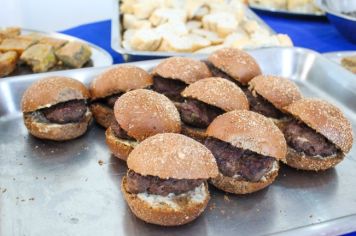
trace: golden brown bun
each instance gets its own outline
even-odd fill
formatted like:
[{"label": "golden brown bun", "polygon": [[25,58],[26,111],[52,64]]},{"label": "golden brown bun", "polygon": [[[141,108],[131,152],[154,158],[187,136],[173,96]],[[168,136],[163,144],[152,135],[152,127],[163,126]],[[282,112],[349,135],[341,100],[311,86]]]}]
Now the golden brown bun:
[{"label": "golden brown bun", "polygon": [[245,86],[252,79],[257,76],[261,74],[261,70],[254,58],[247,53],[241,50],[233,48],[225,48],[218,50],[213,53],[208,57],[208,61],[211,62],[214,66],[227,74]]},{"label": "golden brown bun", "polygon": [[65,102],[70,100],[85,99],[89,99],[89,92],[85,86],[85,85],[78,81],[70,78],[64,77],[53,76],[51,77],[44,78],[33,83],[24,93],[22,99],[22,112],[31,112],[42,108],[49,107],[58,103]]},{"label": "golden brown bun", "polygon": [[186,125],[183,123],[182,122],[182,127],[181,134],[182,134],[191,138],[201,143],[204,143],[205,139],[207,138],[206,129],[203,129],[190,126]]},{"label": "golden brown bun", "polygon": [[210,77],[198,81],[190,85],[181,93],[183,97],[190,97],[196,99],[213,106],[220,108],[225,111],[240,110],[240,109],[247,110],[249,109],[249,104],[247,99],[244,93],[237,85],[232,82],[222,78],[214,77]]},{"label": "golden brown bun", "polygon": [[128,204],[132,212],[140,219],[148,223],[160,225],[165,226],[176,226],[185,224],[190,222],[197,218],[205,209],[210,199],[210,197],[207,184],[205,184],[205,188],[207,197],[204,200],[204,202],[200,203],[182,201],[180,204],[180,208],[181,209],[177,210],[165,205],[161,207],[153,207],[148,203],[141,199],[135,194],[131,194],[127,192],[126,181],[126,177],[124,177],[121,185],[121,189]]},{"label": "golden brown bun", "polygon": [[350,122],[346,119],[341,110],[331,104],[323,100],[306,98],[298,101],[286,107],[285,106],[285,110],[324,136],[330,141],[340,148],[344,153],[348,153],[352,147],[353,141],[353,137],[352,128]]},{"label": "golden brown bun", "polygon": [[153,91],[142,89],[130,91],[120,97],[115,103],[114,110],[115,118],[122,128],[126,131],[128,135],[139,141],[141,141],[149,137],[158,133],[164,133],[168,132],[176,133],[180,133],[181,129],[181,122],[179,112],[173,103],[165,96]]},{"label": "golden brown bun", "polygon": [[302,98],[300,91],[296,84],[292,81],[288,79],[275,76],[261,75],[252,79],[249,83],[249,89],[253,92],[258,94],[271,103],[279,110],[283,110],[283,107],[287,106],[296,101]]},{"label": "golden brown bun", "polygon": [[61,124],[45,123],[38,122],[31,114],[24,114],[24,121],[25,125],[31,134],[36,137],[41,139],[45,139],[57,141],[62,141],[74,139],[84,134],[86,131],[92,119],[92,115],[91,112],[87,112],[82,122],[76,123]]},{"label": "golden brown bun", "polygon": [[107,70],[101,74],[93,80],[90,86],[90,92],[93,100],[94,99],[106,97],[120,92],[125,92],[136,89],[146,88],[152,85],[153,81],[151,75],[144,70],[138,67],[130,65],[120,65]]},{"label": "golden brown bun", "polygon": [[235,110],[219,116],[211,123],[207,129],[207,135],[229,143],[240,148],[250,150],[262,155],[276,158],[277,160],[281,160],[285,159],[287,148],[286,142],[283,134],[275,124],[269,119],[255,112],[243,110]]},{"label": "golden brown bun", "polygon": [[153,69],[152,74],[154,75],[158,75],[164,78],[180,80],[188,84],[194,83],[196,81],[204,78],[211,77],[211,73],[207,66],[203,62],[196,60],[188,58],[178,57],[171,57],[164,60]]},{"label": "golden brown bun", "polygon": [[341,152],[334,156],[332,156],[320,158],[309,156],[303,153],[298,152],[292,148],[288,147],[287,157],[286,160],[286,164],[291,167],[302,170],[307,170],[316,171],[325,170],[331,168],[335,166],[343,160],[344,156]]},{"label": "golden brown bun", "polygon": [[109,127],[106,131],[105,133],[106,137],[106,142],[110,150],[114,155],[115,156],[122,160],[126,161],[128,156],[137,144],[137,142],[135,141],[126,140],[118,138],[114,135],[111,128]]},{"label": "golden brown bun", "polygon": [[236,179],[236,178],[225,176],[220,173],[219,173],[218,177],[210,180],[211,183],[216,187],[226,192],[237,194],[246,194],[258,191],[272,184],[278,175],[278,173],[279,167],[275,170],[270,172],[264,176],[267,179],[264,181],[252,182],[241,180]]},{"label": "golden brown bun", "polygon": [[144,176],[148,175],[157,176],[163,179],[169,178],[182,179],[206,179],[215,177],[218,173],[218,168],[214,157],[210,151],[202,144],[190,138],[180,134],[168,133],[163,134],[158,134],[147,139],[140,143],[130,154],[127,160],[128,168]]},{"label": "golden brown bun", "polygon": [[99,103],[94,103],[90,105],[90,109],[97,123],[104,127],[104,128],[108,128],[112,123],[115,119],[113,109]]}]

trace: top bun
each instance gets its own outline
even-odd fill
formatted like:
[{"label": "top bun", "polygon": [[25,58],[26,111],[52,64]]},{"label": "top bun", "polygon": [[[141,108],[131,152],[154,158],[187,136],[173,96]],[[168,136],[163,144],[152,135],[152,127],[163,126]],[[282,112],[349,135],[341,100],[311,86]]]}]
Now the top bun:
[{"label": "top bun", "polygon": [[250,150],[262,155],[276,158],[278,160],[284,160],[286,155],[287,147],[286,142],[282,133],[274,123],[269,119],[255,112],[243,110],[235,110],[219,116],[210,124],[207,130],[207,135],[229,143],[239,148]]},{"label": "top bun", "polygon": [[296,101],[302,98],[302,96],[296,84],[292,81],[288,79],[275,76],[261,75],[252,79],[249,83],[249,89],[253,92],[255,92],[274,105],[278,110],[283,110],[283,107],[287,106]]},{"label": "top bun", "polygon": [[138,67],[129,65],[122,65],[109,69],[101,74],[92,81],[90,88],[90,92],[93,100],[94,99],[106,97],[120,92],[126,92],[131,90],[149,87],[153,83],[151,75],[144,70]]},{"label": "top bun", "polygon": [[174,79],[182,81],[187,84],[191,84],[198,80],[209,77],[211,77],[210,71],[205,63],[193,59],[181,57],[171,57],[166,59],[165,59],[153,69],[152,74],[160,76],[164,78]]},{"label": "top bun", "polygon": [[43,108],[49,107],[56,104],[72,100],[83,99],[89,99],[89,92],[85,86],[85,85],[78,81],[67,77],[52,76],[50,77],[44,78],[35,82],[24,92],[21,103],[22,108],[22,112],[31,112]]},{"label": "top bun", "polygon": [[201,101],[208,104],[222,109],[225,111],[239,110],[242,109],[249,110],[249,104],[247,99],[244,93],[237,85],[232,82],[225,79],[220,78],[216,77],[211,77],[204,79],[200,80],[188,86],[182,93],[182,97],[190,97]]},{"label": "top bun", "polygon": [[241,50],[234,48],[225,48],[218,50],[213,53],[208,57],[208,61],[214,65],[214,66],[227,74],[239,82],[243,85],[245,85],[253,78],[261,74],[261,70],[254,58],[247,53]]},{"label": "top bun", "polygon": [[353,141],[353,137],[352,128],[350,123],[345,117],[341,111],[336,107],[325,101],[317,99],[309,99],[302,99],[286,107],[285,106],[285,110],[290,113],[298,119],[324,136],[330,141],[340,148],[344,153],[348,153],[352,146]]},{"label": "top bun", "polygon": [[205,146],[190,138],[180,134],[164,133],[166,134],[158,134],[145,140],[137,146],[130,154],[127,161],[128,168],[144,176],[148,175],[157,176],[163,179],[173,178],[178,179],[205,179],[217,177],[218,172],[218,168],[214,157],[210,151]]},{"label": "top bun", "polygon": [[160,133],[172,132],[173,133],[180,133],[181,129],[181,122],[179,112],[171,101],[165,96],[150,90],[140,89],[136,90],[130,91],[119,97],[115,103],[114,110],[115,118],[122,128],[132,137],[139,141],[143,140],[150,136]]}]

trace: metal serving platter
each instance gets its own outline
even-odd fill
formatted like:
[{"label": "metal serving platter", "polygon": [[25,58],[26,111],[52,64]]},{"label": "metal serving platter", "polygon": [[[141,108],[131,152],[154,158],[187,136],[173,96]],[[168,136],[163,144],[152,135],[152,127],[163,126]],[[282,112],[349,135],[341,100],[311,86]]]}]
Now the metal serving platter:
[{"label": "metal serving platter", "polygon": [[[45,75],[31,75],[12,79],[2,79],[0,83],[0,235],[24,235],[29,236],[48,235],[200,235],[333,235],[356,231],[356,151],[354,147],[344,161],[335,168],[324,172],[314,173],[299,171],[283,166],[275,183],[261,191],[243,196],[227,194],[210,187],[212,198],[205,212],[195,221],[185,226],[168,228],[160,227],[142,222],[131,213],[126,204],[120,191],[120,181],[126,170],[126,164],[111,155],[104,142],[104,130],[94,123],[83,137],[63,143],[39,140],[29,135],[23,123],[19,104],[24,90],[32,83]],[[257,60],[265,74],[271,74],[285,76],[295,81],[306,96],[323,98],[340,107],[352,123],[356,131],[356,86],[353,75],[315,52],[306,49],[290,48],[268,48],[250,52]],[[56,72],[45,74],[69,76],[88,84],[93,78],[108,67]],[[159,60],[133,63],[149,71]]]},{"label": "metal serving platter", "polygon": [[[122,47],[122,32],[123,28],[120,15],[121,15],[120,10],[119,4],[117,0],[112,0],[113,8],[111,23],[111,45],[112,49],[119,53],[123,55],[126,61],[131,61],[147,59],[151,59],[174,56],[186,56],[199,55],[196,53],[186,53],[172,52],[150,51],[145,51],[129,50]],[[245,10],[245,14],[248,19],[255,20],[272,34],[276,34],[276,32],[260,18],[250,9],[246,5]],[[202,55],[204,54],[199,54]]]},{"label": "metal serving platter", "polygon": [[[30,29],[21,28],[21,35],[24,35],[32,33],[40,34],[46,36],[55,38],[60,39],[62,39],[70,41],[78,41],[86,44],[91,48],[92,56],[91,54],[91,59],[93,63],[93,67],[96,67],[109,66],[113,64],[113,60],[111,56],[107,51],[102,48],[95,45],[89,42],[76,37],[70,36],[65,34],[52,32],[46,32]],[[12,76],[6,76],[9,77],[14,77]]]},{"label": "metal serving platter", "polygon": [[304,12],[292,11],[283,9],[279,9],[275,8],[267,7],[256,4],[250,3],[249,5],[251,9],[258,11],[264,12],[265,13],[279,15],[283,16],[300,17],[316,17],[320,18],[321,17],[325,17],[325,13],[323,12]]},{"label": "metal serving platter", "polygon": [[350,56],[356,55],[356,51],[336,51],[338,52],[333,52],[323,53],[322,55],[332,61],[338,64],[342,64],[341,63],[342,58]]}]

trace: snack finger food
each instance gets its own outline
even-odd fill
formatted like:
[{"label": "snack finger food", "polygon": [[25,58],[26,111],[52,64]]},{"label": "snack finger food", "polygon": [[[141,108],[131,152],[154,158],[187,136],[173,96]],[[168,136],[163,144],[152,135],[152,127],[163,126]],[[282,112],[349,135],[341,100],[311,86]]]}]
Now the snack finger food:
[{"label": "snack finger food", "polygon": [[235,110],[217,117],[209,126],[207,130],[208,137],[205,141],[205,145],[213,154],[217,162],[219,170],[219,175],[210,182],[216,187],[224,191],[236,194],[245,194],[254,192],[263,189],[272,183],[278,174],[279,166],[278,161],[285,159],[287,149],[286,142],[281,131],[278,128],[271,120],[255,112],[243,110]]},{"label": "snack finger food", "polygon": [[218,173],[218,169],[214,157],[208,149],[198,142],[192,139],[180,134],[165,133],[156,135],[147,139],[138,145],[131,153],[128,158],[127,163],[129,169],[126,176],[123,178],[121,189],[128,204],[133,213],[140,219],[149,223],[166,226],[173,226],[185,224],[194,220],[203,212],[207,205],[210,198],[207,182],[208,178],[214,178]]},{"label": "snack finger food", "polygon": [[84,134],[92,118],[92,114],[88,108],[87,103],[89,96],[89,92],[85,86],[80,82],[71,78],[61,77],[48,77],[37,81],[30,86],[25,92],[22,98],[21,105],[24,118],[24,122],[27,128],[32,135],[38,138],[59,141],[74,139]]}]

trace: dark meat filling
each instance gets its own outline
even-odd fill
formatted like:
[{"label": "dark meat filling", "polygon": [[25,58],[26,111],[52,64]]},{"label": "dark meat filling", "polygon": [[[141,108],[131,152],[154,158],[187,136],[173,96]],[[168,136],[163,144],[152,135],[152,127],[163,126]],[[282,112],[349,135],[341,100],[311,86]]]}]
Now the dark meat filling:
[{"label": "dark meat filling", "polygon": [[285,115],[271,103],[269,102],[261,96],[257,94],[254,96],[250,90],[244,90],[245,94],[249,102],[250,106],[250,110],[261,114],[267,117],[278,119],[285,117]]},{"label": "dark meat filling", "polygon": [[95,103],[99,103],[113,109],[114,105],[116,101],[123,93],[116,93],[118,94],[114,94],[103,98],[98,99],[92,102]]},{"label": "dark meat filling", "polygon": [[325,138],[325,137],[303,123],[295,120],[291,120],[284,128],[283,131],[287,142],[289,146],[290,146],[294,149],[299,152],[303,152],[310,156],[320,156],[325,157],[330,156],[337,153],[337,147],[332,143]]},{"label": "dark meat filling", "polygon": [[154,76],[153,79],[153,90],[155,91],[163,94],[169,98],[174,101],[181,101],[183,100],[180,94],[187,86],[187,84],[179,80],[172,79],[168,79],[158,76]]},{"label": "dark meat filling", "polygon": [[40,110],[40,111],[47,120],[52,123],[64,124],[69,123],[73,123],[80,122],[84,117],[87,110],[86,102],[83,100],[73,100],[71,101],[65,102],[54,105],[48,108],[47,108]]},{"label": "dark meat filling", "polygon": [[133,137],[129,136],[125,130],[121,128],[121,127],[116,120],[112,122],[111,126],[110,126],[115,136],[118,138],[130,140],[136,140]]},{"label": "dark meat filling", "polygon": [[188,125],[200,128],[205,128],[219,115],[223,114],[224,112],[223,110],[219,108],[194,99],[188,98],[182,103],[178,104],[178,109],[180,113],[182,121]]},{"label": "dark meat filling", "polygon": [[175,178],[164,179],[154,176],[143,176],[130,170],[127,175],[127,191],[134,194],[146,192],[150,194],[160,195],[163,196],[167,196],[169,193],[180,194],[187,192],[194,189],[202,184],[205,180],[197,179],[173,179]]},{"label": "dark meat filling", "polygon": [[236,175],[240,175],[241,176],[249,181],[256,182],[260,180],[263,176],[271,170],[275,161],[273,157],[264,156],[251,151],[235,147],[228,143],[211,137],[210,137],[205,140],[205,145],[213,154],[217,162],[218,167],[220,172],[225,176],[232,177]]},{"label": "dark meat filling", "polygon": [[229,75],[223,71],[214,66],[211,62],[207,61],[202,61],[206,64],[210,71],[213,77],[219,77],[224,78],[233,82],[244,90],[244,89],[248,87],[242,85],[240,82],[233,78]]}]

